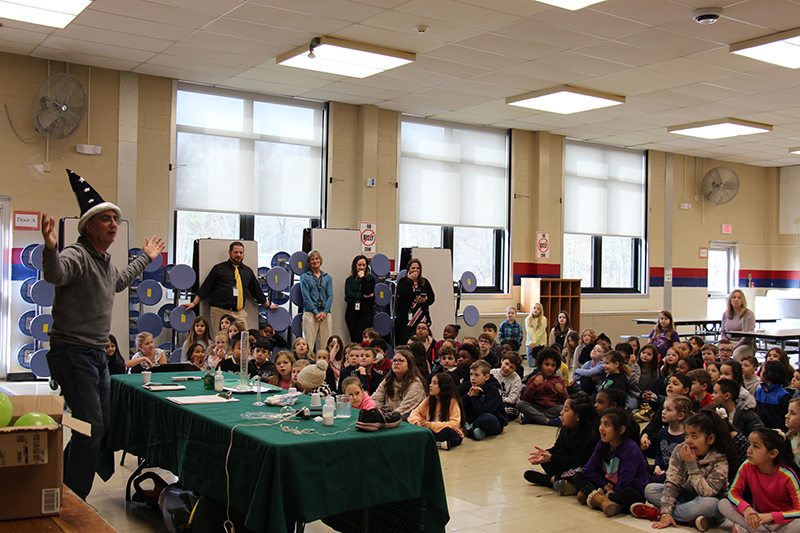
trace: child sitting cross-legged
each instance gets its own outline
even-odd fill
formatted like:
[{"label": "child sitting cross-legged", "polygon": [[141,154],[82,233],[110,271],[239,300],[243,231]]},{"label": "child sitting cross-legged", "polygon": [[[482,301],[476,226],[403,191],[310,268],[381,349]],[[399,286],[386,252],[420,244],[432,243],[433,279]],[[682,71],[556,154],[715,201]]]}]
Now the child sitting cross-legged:
[{"label": "child sitting cross-legged", "polygon": [[448,450],[461,444],[463,439],[462,424],[462,414],[461,401],[452,377],[445,373],[433,376],[429,388],[430,395],[425,399],[413,410],[408,418],[409,423],[430,429],[434,435],[438,448]]},{"label": "child sitting cross-legged", "polygon": [[778,361],[768,361],[764,364],[761,374],[762,383],[756,393],[756,412],[766,427],[786,431],[785,418],[791,396],[782,385],[786,379],[785,367]]},{"label": "child sitting cross-legged", "polygon": [[563,379],[555,373],[561,363],[560,356],[557,351],[551,348],[544,348],[538,351],[537,360],[537,365],[539,372],[529,378],[521,399],[517,404],[517,408],[521,414],[521,423],[528,423],[543,424],[558,426],[561,422],[559,415],[567,396],[566,386]]},{"label": "child sitting cross-legged", "polygon": [[[797,476],[798,468],[792,455],[791,445],[781,432],[773,429],[762,428],[753,431],[749,436],[750,444],[747,454],[747,459],[740,467],[726,499],[719,501],[719,511],[734,523],[733,533],[752,533],[770,531],[796,532],[800,527],[800,486]],[[749,489],[750,495],[745,492]]]},{"label": "child sitting cross-legged", "polygon": [[538,465],[543,469],[544,473],[534,469],[526,470],[523,477],[531,483],[552,488],[563,496],[574,495],[578,492],[571,478],[583,469],[593,452],[599,439],[598,427],[600,418],[597,414],[588,395],[578,391],[567,399],[561,413],[562,424],[553,446],[546,450],[537,446],[535,452],[530,453],[529,462],[533,465]]},{"label": "child sitting cross-legged", "polygon": [[438,353],[438,360],[434,367],[434,369],[428,377],[429,384],[433,376],[442,373],[452,373],[456,368],[456,363],[457,355],[456,350],[448,345],[443,345],[441,349]]},{"label": "child sitting cross-legged", "polygon": [[653,466],[648,468],[651,474],[650,481],[654,483],[663,483],[666,477],[667,468],[672,454],[676,447],[684,442],[686,433],[685,432],[684,423],[692,414],[693,401],[687,396],[678,395],[666,398],[663,405],[662,414],[662,420],[666,425],[658,431],[654,439],[654,445],[656,452],[656,457]]},{"label": "child sitting cross-legged", "polygon": [[462,398],[466,424],[467,436],[480,441],[488,435],[497,435],[503,432],[503,427],[507,425],[507,416],[499,390],[499,385],[497,381],[490,373],[491,367],[486,361],[480,360],[471,364],[469,372],[470,388]]},{"label": "child sitting cross-legged", "polygon": [[516,405],[520,398],[522,390],[522,381],[516,371],[522,363],[522,359],[518,353],[514,351],[506,351],[502,356],[502,360],[500,368],[495,368],[491,370],[491,375],[500,383],[500,391],[509,420],[515,420],[519,414]]},{"label": "child sitting cross-legged", "polygon": [[622,392],[615,388],[608,388],[596,392],[594,407],[599,419],[606,409],[615,408],[624,408],[625,404],[625,398]]},{"label": "child sitting cross-legged", "polygon": [[739,462],[737,450],[730,436],[728,427],[713,409],[703,409],[686,420],[686,442],[677,447],[670,460],[665,484],[656,483],[648,484],[644,491],[648,504],[638,503],[631,506],[631,512],[634,516],[657,521],[652,527],[657,529],[678,526],[677,522],[693,524],[699,531],[704,532],[725,519],[718,510],[719,499],[727,492],[729,468],[736,468]]},{"label": "child sitting cross-legged", "polygon": [[691,392],[690,396],[694,401],[698,403],[698,407],[704,407],[712,403],[712,398],[711,393],[713,389],[711,382],[711,377],[707,370],[701,369],[696,369],[690,371],[687,375],[692,381]]},{"label": "child sitting cross-legged", "polygon": [[630,508],[635,503],[643,501],[643,492],[648,481],[647,464],[638,445],[638,425],[624,409],[612,408],[604,411],[599,426],[600,439],[592,455],[582,471],[573,477],[573,482],[579,491],[577,498],[579,503],[602,510],[606,516],[610,517]]},{"label": "child sitting cross-legged", "polygon": [[[662,419],[663,402],[666,398],[658,397],[655,413],[651,420],[642,431],[641,438],[641,449],[649,456],[654,458],[656,455],[656,450],[652,446],[652,441],[659,430],[666,425]],[[686,375],[676,374],[669,377],[667,385],[667,397],[679,395],[688,396],[691,390],[691,379]]]}]

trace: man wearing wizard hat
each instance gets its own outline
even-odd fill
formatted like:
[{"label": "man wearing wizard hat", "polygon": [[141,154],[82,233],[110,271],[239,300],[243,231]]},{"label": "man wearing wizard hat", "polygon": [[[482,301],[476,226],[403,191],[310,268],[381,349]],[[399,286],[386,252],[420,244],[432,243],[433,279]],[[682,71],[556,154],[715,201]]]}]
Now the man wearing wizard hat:
[{"label": "man wearing wizard hat", "polygon": [[109,415],[109,390],[110,382],[105,349],[109,340],[114,294],[125,290],[163,250],[165,245],[162,239],[155,236],[145,241],[142,254],[121,271],[116,268],[107,251],[115,239],[121,212],[117,206],[104,200],[81,176],[66,170],[80,207],[81,215],[78,225],[80,236],[77,242],[58,251],[55,218],[42,213],[42,233],[45,244],[42,259],[45,280],[56,286],[52,312],[53,323],[49,333],[50,349],[46,359],[52,376],[60,385],[67,404],[74,417],[92,424],[91,438],[74,432],[64,452],[65,484],[84,500],[91,491],[102,438],[108,429]]}]

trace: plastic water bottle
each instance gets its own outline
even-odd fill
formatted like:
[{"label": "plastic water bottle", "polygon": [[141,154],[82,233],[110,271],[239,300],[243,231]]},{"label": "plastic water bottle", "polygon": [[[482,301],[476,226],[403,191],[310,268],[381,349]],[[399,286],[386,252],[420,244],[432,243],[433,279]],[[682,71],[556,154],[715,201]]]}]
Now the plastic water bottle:
[{"label": "plastic water bottle", "polygon": [[325,400],[322,410],[322,421],[324,426],[333,426],[334,420],[335,406],[333,397],[328,396]]},{"label": "plastic water bottle", "polygon": [[222,392],[224,385],[224,377],[221,369],[218,369],[215,375],[214,382],[214,388],[215,392]]},{"label": "plastic water bottle", "polygon": [[203,382],[204,382],[204,388],[207,390],[214,390],[215,386],[215,377],[213,369],[210,365],[206,366],[205,374]]}]

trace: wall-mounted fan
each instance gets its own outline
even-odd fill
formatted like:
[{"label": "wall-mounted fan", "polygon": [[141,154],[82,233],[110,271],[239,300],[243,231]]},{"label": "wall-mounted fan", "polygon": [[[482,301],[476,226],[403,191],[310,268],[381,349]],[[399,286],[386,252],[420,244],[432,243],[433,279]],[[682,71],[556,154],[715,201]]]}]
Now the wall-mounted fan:
[{"label": "wall-mounted fan", "polygon": [[739,179],[737,174],[731,169],[727,167],[716,167],[708,172],[704,177],[702,183],[702,192],[704,197],[713,205],[722,205],[731,201],[737,194],[739,187]]},{"label": "wall-mounted fan", "polygon": [[33,101],[33,116],[36,129],[43,135],[51,139],[63,139],[68,137],[76,131],[82,122],[86,108],[86,94],[82,85],[78,79],[66,73],[61,73],[49,77],[42,84],[37,91]]}]

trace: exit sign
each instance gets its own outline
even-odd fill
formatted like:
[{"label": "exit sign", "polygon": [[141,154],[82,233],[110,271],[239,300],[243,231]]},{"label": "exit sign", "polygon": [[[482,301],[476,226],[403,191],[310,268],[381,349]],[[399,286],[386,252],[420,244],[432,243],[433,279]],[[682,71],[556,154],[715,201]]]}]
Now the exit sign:
[{"label": "exit sign", "polygon": [[721,228],[721,233],[724,234],[728,235],[732,233],[732,225],[730,224],[723,224]]}]

